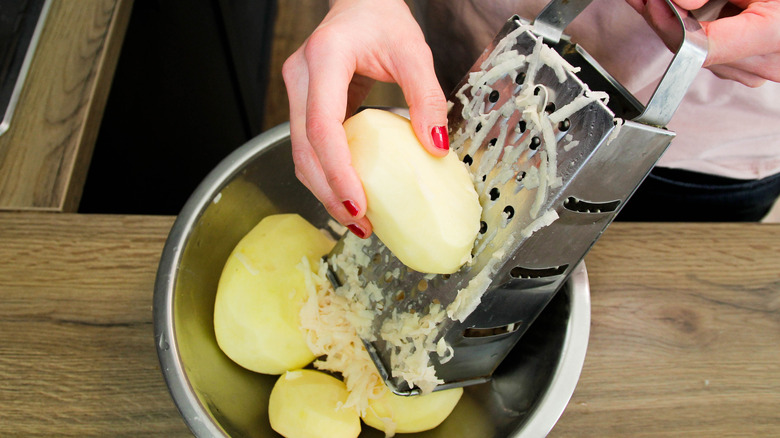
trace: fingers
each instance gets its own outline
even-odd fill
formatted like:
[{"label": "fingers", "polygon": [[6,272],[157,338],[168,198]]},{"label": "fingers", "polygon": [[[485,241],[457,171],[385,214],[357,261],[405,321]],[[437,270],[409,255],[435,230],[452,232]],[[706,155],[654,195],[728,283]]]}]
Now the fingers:
[{"label": "fingers", "polygon": [[746,69],[733,67],[729,65],[716,65],[709,67],[709,70],[722,79],[726,79],[735,81],[752,88],[758,87],[764,84],[768,80],[764,78],[748,72]]},{"label": "fingers", "polygon": [[449,140],[447,128],[447,102],[435,74],[432,55],[429,47],[424,44],[420,44],[415,47],[406,49],[404,56],[394,57],[393,64],[397,81],[403,91],[409,109],[411,121],[417,137],[430,154],[440,157],[446,155],[449,150]]},{"label": "fingers", "polygon": [[[709,52],[704,65],[720,77],[737,81],[751,87],[758,87],[767,80],[780,81],[780,8],[780,1],[758,1],[742,0],[734,2],[734,11],[713,21],[702,23],[709,39]],[[736,7],[745,8],[740,10]]]},{"label": "fingers", "polygon": [[309,75],[305,115],[306,119],[306,138],[316,154],[327,184],[332,190],[339,202],[345,205],[335,218],[346,223],[364,218],[367,205],[365,194],[358,176],[351,164],[351,156],[342,124],[346,113],[350,83],[355,69],[351,56],[343,53],[343,49],[339,48],[338,39],[328,35],[317,38],[313,35],[306,47],[306,58]]},{"label": "fingers", "polygon": [[[321,160],[310,142],[307,132],[307,107],[309,83],[310,79],[308,66],[301,49],[286,61],[283,67],[283,74],[290,104],[290,124],[293,158],[298,179],[311,191],[335,219],[346,226],[355,234],[363,238],[368,237],[372,231],[370,222],[364,217],[355,217],[359,212],[354,201],[345,203],[332,189],[321,164]],[[358,180],[358,189],[362,192],[362,186]],[[338,128],[342,128],[340,123],[336,121]],[[346,138],[343,145],[346,149]],[[340,129],[342,137],[344,129]]]},{"label": "fingers", "polygon": [[[712,21],[702,21],[701,24],[708,37],[708,54],[704,65],[721,78],[734,80],[750,87],[758,87],[767,80],[780,82],[780,5],[780,1],[772,0],[732,0],[723,7],[718,18]],[[664,18],[658,11],[663,2],[658,0],[625,0],[635,9],[642,14],[663,38],[666,33],[663,28]],[[708,0],[674,0],[677,5],[688,10],[695,10],[705,6]]]},{"label": "fingers", "polygon": [[328,182],[321,168],[320,163],[313,149],[308,144],[293,144],[293,158],[296,166],[296,176],[319,200],[332,216],[360,238],[366,238],[372,234],[372,228],[370,222],[364,217],[358,219],[351,217],[351,213],[342,216],[340,212],[345,209],[349,212],[349,208],[354,208],[350,203],[345,203],[338,198],[333,191],[328,189]]},{"label": "fingers", "polygon": [[705,28],[709,41],[709,54],[705,65],[726,64],[748,57],[773,53],[780,51],[780,33],[778,29],[780,25],[780,2],[751,2],[742,12],[736,15],[702,23]]}]

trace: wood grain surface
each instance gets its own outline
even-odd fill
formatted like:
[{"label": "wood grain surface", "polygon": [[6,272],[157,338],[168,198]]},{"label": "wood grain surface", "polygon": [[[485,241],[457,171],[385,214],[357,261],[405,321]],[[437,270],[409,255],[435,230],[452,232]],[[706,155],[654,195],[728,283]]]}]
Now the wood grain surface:
[{"label": "wood grain surface", "polygon": [[52,5],[8,132],[0,136],[0,210],[22,210],[75,211],[79,202],[88,167],[131,9],[132,0],[53,0]]},{"label": "wood grain surface", "polygon": [[571,402],[551,436],[694,436],[709,437],[740,436],[777,436],[780,432],[780,225],[701,224],[616,224],[610,227],[585,260],[590,274],[592,301],[592,331],[582,376]]},{"label": "wood grain surface", "polygon": [[[557,437],[654,436],[778,436],[780,426],[780,224],[639,224],[615,223],[586,258],[591,287],[592,329],[585,365],[575,394],[551,435]],[[151,305],[156,266],[173,217],[121,216],[0,212],[0,347],[0,436],[190,436],[163,383],[154,346]]]},{"label": "wood grain surface", "polygon": [[79,216],[67,214],[26,214],[0,213],[0,327],[0,436],[191,436],[169,396],[160,371],[153,339],[152,310],[153,283],[162,246],[173,219],[168,217]]}]

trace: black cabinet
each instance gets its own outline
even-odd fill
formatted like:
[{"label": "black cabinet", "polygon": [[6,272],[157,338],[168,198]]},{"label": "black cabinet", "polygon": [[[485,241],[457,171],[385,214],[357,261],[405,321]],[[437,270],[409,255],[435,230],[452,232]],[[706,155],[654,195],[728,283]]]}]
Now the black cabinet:
[{"label": "black cabinet", "polygon": [[197,185],[221,159],[261,131],[276,2],[269,0],[136,0],[110,92],[88,174],[79,211],[87,213],[176,214]]}]

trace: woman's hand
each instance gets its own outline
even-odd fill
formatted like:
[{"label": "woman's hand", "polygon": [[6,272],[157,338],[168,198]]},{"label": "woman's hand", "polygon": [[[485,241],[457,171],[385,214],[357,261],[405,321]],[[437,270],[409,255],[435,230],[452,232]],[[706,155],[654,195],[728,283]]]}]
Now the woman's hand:
[{"label": "woman's hand", "polygon": [[429,152],[436,156],[444,156],[449,148],[446,100],[435,76],[431,52],[418,25],[403,0],[337,0],[323,21],[307,40],[284,64],[282,71],[290,103],[290,124],[293,155],[297,177],[323,204],[331,215],[361,238],[371,235],[371,224],[365,216],[367,201],[360,180],[351,165],[351,158],[342,124],[360,105],[375,80],[399,83],[409,107],[411,120],[418,138]]},{"label": "woman's hand", "polygon": [[[780,82],[780,0],[731,0],[722,10],[720,16],[712,21],[701,22],[709,41],[709,51],[704,65],[719,77],[737,81],[751,87],[757,87],[768,81]],[[664,20],[658,17],[665,8],[658,4],[665,0],[626,0],[653,25]],[[674,0],[677,5],[688,10],[695,10],[705,5],[709,0]]]}]

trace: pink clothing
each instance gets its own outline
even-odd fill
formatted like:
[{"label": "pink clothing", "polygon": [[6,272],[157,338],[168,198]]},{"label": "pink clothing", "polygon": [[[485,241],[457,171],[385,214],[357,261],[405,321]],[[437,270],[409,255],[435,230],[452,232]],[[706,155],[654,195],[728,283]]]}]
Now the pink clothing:
[{"label": "pink clothing", "polygon": [[[707,69],[700,72],[668,126],[677,136],[659,162],[660,166],[683,169],[738,179],[760,179],[780,172],[780,83],[769,82],[758,88],[752,89],[733,81],[719,79]],[[642,102],[647,102],[671,58],[671,54],[641,16],[622,0],[595,0],[574,21],[565,32],[581,45],[609,72]],[[426,29],[432,49],[437,57],[437,71],[445,86],[455,84],[489,43],[508,18],[515,14],[532,20],[548,1],[542,0],[428,0]]]}]

